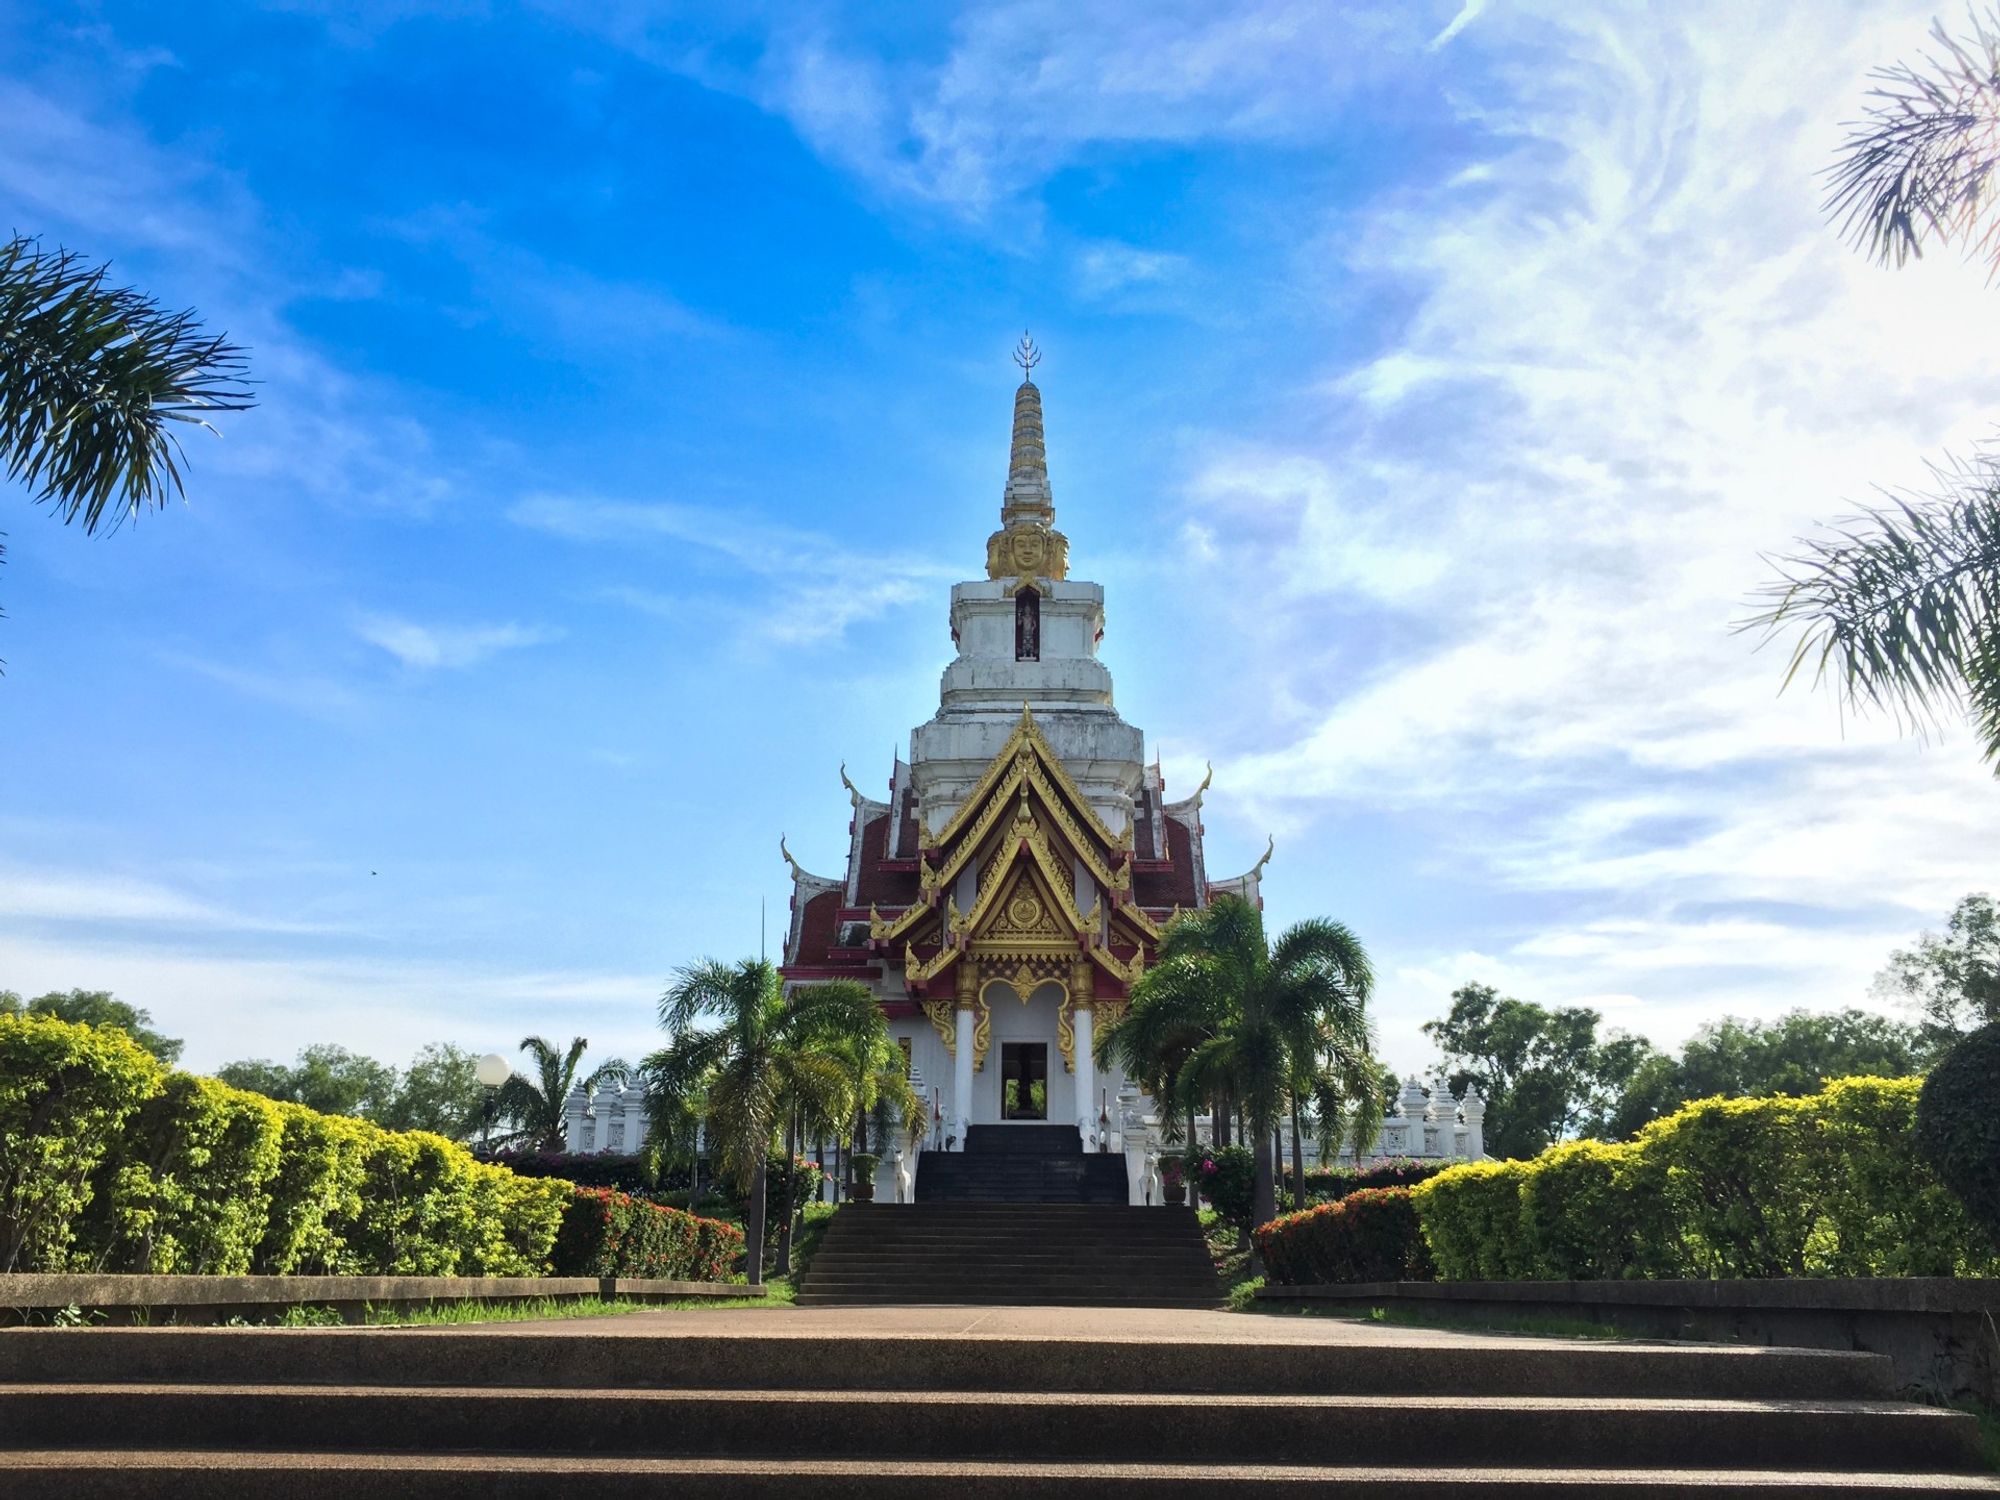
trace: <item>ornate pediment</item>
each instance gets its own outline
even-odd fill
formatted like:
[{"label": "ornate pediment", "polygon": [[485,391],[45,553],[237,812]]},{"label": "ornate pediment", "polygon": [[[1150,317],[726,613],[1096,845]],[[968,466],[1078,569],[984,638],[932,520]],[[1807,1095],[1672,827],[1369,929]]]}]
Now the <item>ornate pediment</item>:
[{"label": "ornate pediment", "polygon": [[[1025,707],[1015,731],[945,827],[929,837],[921,856],[918,901],[890,918],[871,911],[871,941],[903,948],[905,981],[920,990],[970,956],[986,978],[1039,983],[1065,974],[1067,963],[1094,964],[1124,984],[1136,979],[1161,929],[1131,901],[1131,835],[1114,836],[1085,799]],[[1077,905],[1078,888],[1086,890],[1088,912]]]}]

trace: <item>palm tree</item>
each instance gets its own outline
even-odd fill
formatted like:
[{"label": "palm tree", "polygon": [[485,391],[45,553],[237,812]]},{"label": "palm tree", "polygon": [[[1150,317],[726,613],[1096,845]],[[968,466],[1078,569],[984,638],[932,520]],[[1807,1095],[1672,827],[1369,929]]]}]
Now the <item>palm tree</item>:
[{"label": "palm tree", "polygon": [[168,313],[134,289],[107,286],[108,266],[91,267],[72,251],[44,251],[34,239],[16,235],[0,243],[0,468],[68,522],[81,520],[85,533],[132,518],[182,492],[182,453],[174,423],[213,430],[204,414],[247,409],[255,403],[242,381],[247,367],[241,348],[203,331],[191,312]]},{"label": "palm tree", "polygon": [[505,1144],[527,1145],[539,1150],[560,1151],[566,1143],[565,1103],[579,1082],[586,1095],[593,1095],[604,1081],[623,1083],[630,1076],[630,1066],[616,1058],[603,1063],[579,1080],[580,1063],[589,1045],[586,1038],[576,1037],[562,1054],[540,1036],[525,1037],[518,1049],[531,1055],[535,1076],[532,1080],[516,1071],[501,1087],[495,1109],[514,1122],[515,1128],[504,1140]]},{"label": "palm tree", "polygon": [[928,1102],[911,1087],[904,1054],[884,1030],[842,1038],[832,1049],[848,1070],[851,1100],[847,1117],[833,1126],[833,1132],[849,1139],[851,1154],[871,1152],[869,1129],[873,1123],[879,1144],[886,1144],[891,1131],[910,1133],[914,1121],[928,1122]]},{"label": "palm tree", "polygon": [[1343,924],[1323,919],[1302,920],[1268,944],[1261,913],[1237,897],[1223,897],[1207,908],[1181,915],[1164,934],[1155,966],[1135,985],[1132,1007],[1117,1031],[1145,1012],[1159,1012],[1157,1020],[1142,1019],[1136,1030],[1185,1035],[1188,1022],[1203,1024],[1210,1033],[1192,1046],[1178,1070],[1177,1089],[1184,1108],[1201,1098],[1225,1095],[1244,1108],[1255,1166],[1252,1212],[1256,1224],[1276,1217],[1274,1128],[1294,1086],[1307,1071],[1305,1060],[1340,1054],[1342,1071],[1359,1074],[1372,1050],[1366,1013],[1373,973],[1361,942]]},{"label": "palm tree", "polygon": [[[1798,630],[1784,683],[1809,667],[1816,685],[1831,685],[1849,709],[1879,709],[1919,729],[1970,714],[1985,758],[2000,769],[2000,458],[1984,452],[1935,466],[1932,487],[1890,495],[1887,504],[1861,511],[1772,563],[1778,576],[1762,593],[1762,608],[1744,624],[1770,634]],[[1853,245],[1881,265],[1899,266],[1920,255],[1929,239],[1953,244],[2000,276],[2000,216],[1993,211],[2000,180],[2000,12],[1968,12],[1969,34],[1957,38],[1934,22],[1932,55],[1877,71],[1869,103],[1830,171],[1827,207]]]},{"label": "palm tree", "polygon": [[1229,997],[1218,989],[1152,978],[1157,969],[1141,978],[1134,990],[1133,1002],[1121,1018],[1098,1033],[1095,1049],[1103,1060],[1110,1061],[1161,1104],[1163,1135],[1169,1144],[1184,1140],[1191,1149],[1195,1142],[1198,1096],[1182,1094],[1181,1077],[1189,1057],[1198,1046],[1227,1029],[1232,1009]]},{"label": "palm tree", "polygon": [[843,980],[785,989],[775,968],[764,959],[727,964],[711,959],[681,969],[659,1004],[660,1021],[672,1038],[667,1046],[641,1062],[649,1093],[658,1095],[664,1110],[700,1091],[719,1168],[730,1172],[746,1195],[745,1223],[748,1279],[754,1287],[763,1283],[762,1249],[766,1214],[767,1160],[780,1125],[787,1126],[787,1151],[794,1147],[798,1120],[839,1118],[849,1097],[849,1071],[832,1049],[844,1039],[879,1032],[884,1022],[872,991],[857,982]]}]

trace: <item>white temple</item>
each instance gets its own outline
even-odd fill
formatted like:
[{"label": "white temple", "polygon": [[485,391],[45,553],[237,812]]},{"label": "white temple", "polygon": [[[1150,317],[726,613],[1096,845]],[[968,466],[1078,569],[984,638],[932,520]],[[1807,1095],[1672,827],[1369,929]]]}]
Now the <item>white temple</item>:
[{"label": "white temple", "polygon": [[[1102,586],[1069,577],[1069,539],[1056,528],[1033,346],[1024,340],[999,528],[987,538],[985,575],[951,587],[949,623],[956,656],[944,670],[937,713],[910,734],[908,759],[896,758],[878,801],[840,772],[851,802],[846,867],[834,875],[808,872],[783,848],[794,882],[781,973],[789,983],[851,978],[872,987],[932,1111],[906,1139],[880,1143],[879,1199],[933,1195],[956,1169],[936,1166],[938,1154],[1051,1148],[1127,1157],[1121,1196],[1134,1204],[1149,1201],[1160,1138],[1152,1104],[1115,1068],[1099,1067],[1092,1052],[1097,1022],[1118,1016],[1171,916],[1229,893],[1260,907],[1264,859],[1233,879],[1208,877],[1201,812],[1208,781],[1172,802],[1159,763],[1147,764],[1142,733],[1117,712],[1110,673],[1097,654],[1107,624]],[[1386,1154],[1481,1156],[1479,1101],[1460,1109],[1439,1089],[1443,1112],[1407,1093],[1382,1128]],[[571,1149],[638,1149],[637,1116],[623,1097],[571,1103]]]}]

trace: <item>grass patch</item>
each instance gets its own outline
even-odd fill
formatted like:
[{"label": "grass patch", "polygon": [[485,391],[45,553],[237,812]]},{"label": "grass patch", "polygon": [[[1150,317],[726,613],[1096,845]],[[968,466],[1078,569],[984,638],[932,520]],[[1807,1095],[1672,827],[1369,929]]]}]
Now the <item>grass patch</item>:
[{"label": "grass patch", "polygon": [[1265,1277],[1252,1277],[1235,1283],[1228,1288],[1227,1299],[1229,1309],[1233,1311],[1246,1311],[1255,1310],[1258,1305],[1255,1300],[1257,1291],[1265,1285]]},{"label": "grass patch", "polygon": [[1987,1468],[2000,1471],[2000,1413],[1975,1399],[1966,1398],[1950,1402],[1950,1406],[1973,1416],[1979,1424],[1982,1456]]},{"label": "grass patch", "polygon": [[589,1297],[577,1299],[537,1298],[501,1303],[449,1302],[404,1308],[369,1308],[361,1321],[370,1326],[441,1326],[588,1318],[620,1315],[645,1309],[649,1305],[635,1300]]},{"label": "grass patch", "polygon": [[[405,1307],[366,1307],[359,1324],[377,1327],[437,1327],[554,1320],[570,1320],[623,1315],[634,1312],[747,1308],[779,1308],[792,1306],[796,1293],[789,1281],[767,1282],[764,1296],[744,1296],[716,1298],[687,1298],[656,1302],[625,1298],[536,1298],[502,1302],[457,1301]],[[262,1316],[230,1318],[228,1326],[305,1328],[344,1326],[348,1321],[337,1308],[297,1304]]]},{"label": "grass patch", "polygon": [[1252,1258],[1247,1239],[1212,1209],[1204,1208],[1198,1211],[1198,1218],[1209,1253],[1229,1305],[1241,1311],[1263,1278],[1252,1275]]}]

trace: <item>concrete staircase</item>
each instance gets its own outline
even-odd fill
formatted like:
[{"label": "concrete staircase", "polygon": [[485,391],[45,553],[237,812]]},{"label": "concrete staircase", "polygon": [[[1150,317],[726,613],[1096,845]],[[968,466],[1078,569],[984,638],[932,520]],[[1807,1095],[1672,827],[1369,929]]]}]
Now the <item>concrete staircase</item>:
[{"label": "concrete staircase", "polygon": [[1090,1203],[1111,1206],[1129,1203],[1127,1167],[1123,1153],[1084,1154],[1077,1126],[1023,1125],[976,1125],[969,1127],[964,1152],[924,1152],[918,1160],[914,1195],[916,1202]]},{"label": "concrete staircase", "polygon": [[35,1330],[0,1332],[0,1492],[13,1500],[388,1500],[521,1500],[614,1492],[622,1497],[922,1497],[1161,1496],[1619,1496],[1629,1500],[2000,1495],[2000,1480],[1978,1474],[1973,1419],[1891,1400],[1887,1361],[1872,1356],[1751,1348],[1572,1344],[1535,1340],[1368,1342],[1177,1338],[781,1334],[785,1322],[812,1314],[748,1314],[773,1333],[641,1333],[705,1315],[665,1315],[643,1325],[451,1332],[375,1330]]},{"label": "concrete staircase", "polygon": [[798,1291],[800,1306],[856,1304],[1064,1305],[1217,1307],[1221,1290],[1195,1215],[1189,1208],[1010,1203],[917,1203],[908,1205],[849,1204],[834,1215]]}]

